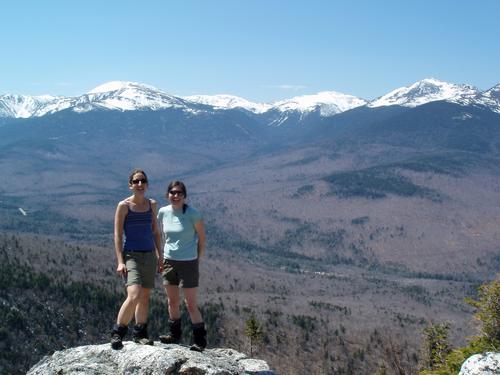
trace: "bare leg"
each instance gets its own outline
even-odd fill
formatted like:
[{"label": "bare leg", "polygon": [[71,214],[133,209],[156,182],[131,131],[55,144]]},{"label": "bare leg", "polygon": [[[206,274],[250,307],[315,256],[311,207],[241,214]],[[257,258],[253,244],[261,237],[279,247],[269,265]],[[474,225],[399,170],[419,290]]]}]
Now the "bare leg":
[{"label": "bare leg", "polygon": [[197,305],[197,288],[184,288],[183,291],[186,304],[188,312],[190,316],[192,324],[202,323],[203,319]]},{"label": "bare leg", "polygon": [[149,288],[140,288],[142,289],[140,294],[138,302],[135,308],[135,320],[136,324],[142,324],[147,323],[148,319],[149,300],[150,298],[151,289]]},{"label": "bare leg", "polygon": [[177,320],[181,318],[180,309],[180,291],[178,285],[166,285],[165,290],[167,295],[168,305],[168,311],[170,320]]},{"label": "bare leg", "polygon": [[140,299],[141,291],[143,288],[139,285],[131,285],[127,287],[127,297],[120,309],[118,315],[117,320],[117,324],[121,326],[127,326],[133,318],[136,307]]}]

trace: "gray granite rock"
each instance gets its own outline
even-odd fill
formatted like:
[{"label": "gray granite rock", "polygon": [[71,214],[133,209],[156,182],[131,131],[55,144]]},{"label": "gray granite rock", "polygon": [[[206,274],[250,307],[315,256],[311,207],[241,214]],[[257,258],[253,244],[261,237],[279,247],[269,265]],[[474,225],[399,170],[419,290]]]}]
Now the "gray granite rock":
[{"label": "gray granite rock", "polygon": [[468,358],[462,365],[459,375],[500,375],[500,353],[496,352],[489,352],[487,353],[474,355]]},{"label": "gray granite rock", "polygon": [[156,342],[154,346],[139,345],[132,342],[124,342],[124,348],[120,350],[112,350],[109,344],[82,346],[55,352],[52,356],[47,356],[29,370],[28,375],[68,375],[72,374],[85,375],[137,375],[141,374],[156,375],[182,374],[187,375],[276,375],[263,360],[249,358],[244,354],[231,349],[208,349],[201,353],[192,351],[187,347],[173,344],[169,345]]}]

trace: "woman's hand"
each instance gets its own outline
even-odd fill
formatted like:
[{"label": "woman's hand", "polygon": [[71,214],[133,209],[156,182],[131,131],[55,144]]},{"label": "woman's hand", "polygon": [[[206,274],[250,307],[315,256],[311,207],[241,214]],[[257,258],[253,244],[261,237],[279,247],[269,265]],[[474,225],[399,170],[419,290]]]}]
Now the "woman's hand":
[{"label": "woman's hand", "polygon": [[162,273],[164,268],[163,263],[163,258],[158,258],[158,265],[157,270],[158,268],[158,273]]},{"label": "woman's hand", "polygon": [[123,263],[119,263],[116,270],[117,273],[122,276],[126,276],[128,271],[126,265]]}]

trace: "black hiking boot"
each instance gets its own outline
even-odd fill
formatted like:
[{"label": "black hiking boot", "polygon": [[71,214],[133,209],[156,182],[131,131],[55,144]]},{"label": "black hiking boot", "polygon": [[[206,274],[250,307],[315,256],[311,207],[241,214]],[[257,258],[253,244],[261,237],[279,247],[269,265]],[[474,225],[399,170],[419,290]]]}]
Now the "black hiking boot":
[{"label": "black hiking boot", "polygon": [[176,344],[180,342],[182,334],[181,325],[181,321],[180,319],[176,320],[169,320],[170,334],[166,335],[163,335],[159,336],[160,343],[161,342],[165,344]]},{"label": "black hiking boot", "polygon": [[111,346],[114,350],[118,350],[123,348],[123,342],[122,344],[123,337],[127,334],[128,330],[127,326],[115,325],[112,330],[111,333],[111,341],[110,339]]},{"label": "black hiking boot", "polygon": [[207,331],[206,333],[204,322],[200,323],[194,324],[192,325],[193,339],[194,343],[193,344],[190,348],[190,350],[201,352],[205,349],[207,345],[206,336]]},{"label": "black hiking boot", "polygon": [[133,330],[133,341],[136,343],[144,345],[154,345],[154,344],[153,340],[149,339],[148,334],[147,327],[147,323],[143,323],[145,324],[138,324],[134,325]]}]

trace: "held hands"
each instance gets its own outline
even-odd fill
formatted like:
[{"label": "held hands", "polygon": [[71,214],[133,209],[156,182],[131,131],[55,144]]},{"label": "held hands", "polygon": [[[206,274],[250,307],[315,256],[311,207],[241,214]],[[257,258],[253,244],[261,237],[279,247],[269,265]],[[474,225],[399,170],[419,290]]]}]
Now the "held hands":
[{"label": "held hands", "polygon": [[158,273],[162,273],[164,268],[163,263],[163,257],[159,257],[161,258],[158,258],[158,265],[157,269]]}]

